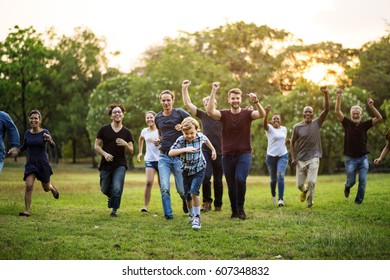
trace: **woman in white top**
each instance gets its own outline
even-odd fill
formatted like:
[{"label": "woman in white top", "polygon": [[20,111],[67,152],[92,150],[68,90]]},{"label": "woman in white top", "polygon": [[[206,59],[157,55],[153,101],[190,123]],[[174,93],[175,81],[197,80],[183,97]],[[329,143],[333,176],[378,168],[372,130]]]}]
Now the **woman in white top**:
[{"label": "woman in white top", "polygon": [[264,127],[266,134],[268,142],[266,161],[270,176],[270,186],[271,190],[272,200],[276,202],[276,184],[278,184],[278,207],[284,206],[284,177],[288,162],[288,153],[287,148],[285,143],[289,141],[287,138],[287,130],[285,126],[281,126],[281,117],[279,113],[274,113],[271,118],[271,124],[268,124],[268,116],[272,106],[268,104],[265,108]]},{"label": "woman in white top", "polygon": [[[154,177],[156,172],[158,173],[158,161],[160,152],[159,150],[160,146],[155,146],[154,141],[159,138],[158,131],[155,124],[155,117],[156,113],[152,111],[148,111],[145,115],[145,120],[148,127],[142,130],[138,142],[138,147],[139,151],[137,157],[137,161],[141,162],[144,141],[146,144],[146,152],[144,157],[145,165],[146,181],[146,185],[144,195],[144,206],[141,210],[141,212],[148,212],[148,209],[151,196],[151,189],[154,181]],[[159,176],[157,176],[159,185]]]}]

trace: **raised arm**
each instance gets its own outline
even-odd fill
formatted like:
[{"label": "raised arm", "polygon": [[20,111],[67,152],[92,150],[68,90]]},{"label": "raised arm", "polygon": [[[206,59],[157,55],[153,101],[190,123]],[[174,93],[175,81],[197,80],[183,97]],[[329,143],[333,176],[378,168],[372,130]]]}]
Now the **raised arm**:
[{"label": "raised arm", "polygon": [[196,115],[197,107],[192,103],[190,98],[189,95],[188,89],[191,83],[192,82],[188,80],[184,80],[182,84],[182,92],[184,105],[185,105],[191,115],[194,116]]},{"label": "raised arm", "polygon": [[215,95],[217,91],[220,87],[220,82],[214,82],[212,85],[212,89],[210,94],[210,98],[206,108],[207,112],[208,115],[215,120],[219,120],[221,119],[221,115],[220,111],[215,108]]},{"label": "raised arm", "polygon": [[264,117],[265,116],[265,112],[264,109],[260,103],[255,93],[249,93],[248,95],[251,100],[256,108],[252,113],[251,115],[252,119],[259,119]]},{"label": "raised arm", "polygon": [[341,110],[341,105],[342,91],[339,87],[336,92],[336,97],[335,108],[335,112],[339,121],[342,121],[344,119],[344,115]]},{"label": "raised arm", "polygon": [[330,109],[329,98],[329,94],[326,86],[322,86],[320,89],[324,95],[324,109],[321,113],[320,115],[320,119],[323,121],[325,121],[327,115]]},{"label": "raised arm", "polygon": [[372,122],[373,126],[375,126],[378,122],[382,120],[382,116],[379,111],[375,108],[374,103],[374,101],[370,98],[368,98],[367,101],[368,106],[374,115],[374,119],[373,117]]},{"label": "raised arm", "polygon": [[264,111],[265,109],[265,114],[263,124],[264,129],[267,131],[269,130],[268,123],[268,119],[269,113],[271,109],[271,105],[269,104],[265,107]]}]

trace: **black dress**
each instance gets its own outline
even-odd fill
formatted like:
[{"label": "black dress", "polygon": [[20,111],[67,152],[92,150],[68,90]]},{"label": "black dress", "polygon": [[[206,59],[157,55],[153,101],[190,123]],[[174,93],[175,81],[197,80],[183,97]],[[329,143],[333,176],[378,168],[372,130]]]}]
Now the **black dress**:
[{"label": "black dress", "polygon": [[53,174],[52,169],[49,163],[48,155],[46,151],[46,142],[43,136],[44,133],[51,135],[47,129],[43,129],[40,133],[33,133],[29,130],[26,131],[23,144],[21,148],[21,152],[27,149],[27,160],[25,165],[24,176],[23,180],[26,180],[26,177],[30,174],[35,173],[37,179],[44,183],[50,183],[50,176]]}]

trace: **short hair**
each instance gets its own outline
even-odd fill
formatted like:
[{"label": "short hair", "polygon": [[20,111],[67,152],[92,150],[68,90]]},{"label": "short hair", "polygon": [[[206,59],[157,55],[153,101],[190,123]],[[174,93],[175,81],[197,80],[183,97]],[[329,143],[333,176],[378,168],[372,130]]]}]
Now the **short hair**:
[{"label": "short hair", "polygon": [[361,114],[363,113],[363,109],[359,106],[357,105],[355,105],[351,107],[350,112],[353,112],[351,111],[356,109],[359,110]]},{"label": "short hair", "polygon": [[199,131],[200,126],[198,121],[192,117],[187,117],[182,121],[181,126],[182,131],[185,131],[190,129],[194,126],[197,131]]},{"label": "short hair", "polygon": [[36,109],[34,109],[30,111],[28,115],[29,117],[33,114],[38,114],[39,115],[39,119],[42,120],[42,116],[40,112]]},{"label": "short hair", "polygon": [[233,88],[229,90],[228,92],[228,96],[229,98],[231,94],[237,94],[242,95],[242,91],[238,88]]},{"label": "short hair", "polygon": [[173,92],[169,90],[163,90],[160,94],[159,98],[160,97],[161,100],[161,96],[164,94],[168,94],[171,95],[172,99],[175,99],[175,95],[174,92]]},{"label": "short hair", "polygon": [[108,113],[108,114],[110,117],[114,108],[119,107],[121,109],[122,113],[125,113],[125,108],[122,104],[118,103],[112,103],[114,104],[110,104],[108,108],[109,108]]}]

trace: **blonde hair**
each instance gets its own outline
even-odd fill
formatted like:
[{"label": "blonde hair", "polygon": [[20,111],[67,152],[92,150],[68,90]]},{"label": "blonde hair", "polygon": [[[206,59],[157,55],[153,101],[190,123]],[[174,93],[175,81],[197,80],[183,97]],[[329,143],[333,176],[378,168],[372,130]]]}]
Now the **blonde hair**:
[{"label": "blonde hair", "polygon": [[229,98],[231,94],[237,94],[242,95],[242,91],[238,88],[233,88],[229,90],[228,92],[228,96]]},{"label": "blonde hair", "polygon": [[191,117],[187,117],[182,121],[181,126],[182,131],[186,131],[192,128],[193,127],[195,127],[196,131],[199,131],[200,127],[199,122],[195,119]]}]

